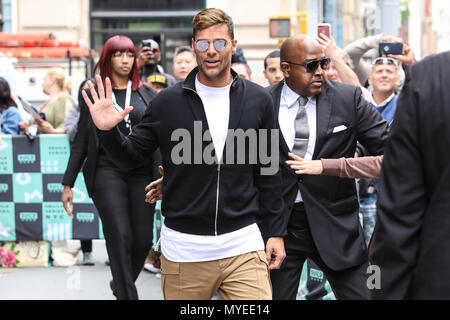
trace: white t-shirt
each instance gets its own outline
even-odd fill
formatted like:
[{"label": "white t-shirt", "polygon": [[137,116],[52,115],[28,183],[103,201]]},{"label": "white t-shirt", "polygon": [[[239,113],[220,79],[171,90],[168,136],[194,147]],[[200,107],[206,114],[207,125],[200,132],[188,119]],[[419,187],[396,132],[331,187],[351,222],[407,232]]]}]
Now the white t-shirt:
[{"label": "white t-shirt", "polygon": [[230,100],[229,95],[231,83],[224,87],[209,87],[200,83],[196,76],[195,87],[196,85],[196,90],[202,101],[212,139],[218,160],[221,160],[222,155],[226,140],[228,130],[230,107]]},{"label": "white t-shirt", "polygon": [[[259,229],[256,223],[232,232],[215,236],[207,236],[182,233],[169,228],[163,224],[161,231],[161,237],[157,246],[168,260],[176,262],[194,262],[209,261],[227,258],[259,250],[264,250],[264,243]],[[196,90],[202,101],[209,128],[218,159],[221,159],[227,136],[230,108],[230,102],[229,95],[231,84],[221,88],[209,87],[201,84],[196,77]]]}]

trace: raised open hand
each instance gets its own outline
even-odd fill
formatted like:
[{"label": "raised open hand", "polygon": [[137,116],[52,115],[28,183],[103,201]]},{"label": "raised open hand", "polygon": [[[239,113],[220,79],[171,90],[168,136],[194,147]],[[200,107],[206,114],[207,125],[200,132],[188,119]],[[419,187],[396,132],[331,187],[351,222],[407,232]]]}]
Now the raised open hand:
[{"label": "raised open hand", "polygon": [[107,131],[112,129],[126,117],[133,109],[131,106],[126,108],[121,112],[118,112],[115,108],[112,99],[112,88],[110,79],[106,77],[105,81],[106,93],[100,75],[95,75],[98,91],[98,95],[91,81],[87,82],[93,101],[93,103],[84,91],[82,91],[83,98],[89,108],[93,121],[97,128],[104,131]]}]

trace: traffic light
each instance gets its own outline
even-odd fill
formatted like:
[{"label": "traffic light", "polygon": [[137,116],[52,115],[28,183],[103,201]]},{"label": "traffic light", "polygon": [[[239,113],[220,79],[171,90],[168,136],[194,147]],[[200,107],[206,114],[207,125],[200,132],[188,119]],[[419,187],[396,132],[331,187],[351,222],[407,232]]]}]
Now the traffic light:
[{"label": "traffic light", "polygon": [[291,34],[291,19],[289,18],[271,18],[269,22],[270,39],[271,38],[289,38]]}]

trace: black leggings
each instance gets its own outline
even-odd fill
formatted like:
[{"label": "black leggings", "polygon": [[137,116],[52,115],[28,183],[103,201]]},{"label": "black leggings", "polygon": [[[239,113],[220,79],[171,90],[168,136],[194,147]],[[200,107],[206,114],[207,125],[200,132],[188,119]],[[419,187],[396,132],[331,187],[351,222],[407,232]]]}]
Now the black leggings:
[{"label": "black leggings", "polygon": [[88,253],[92,252],[92,240],[80,240],[81,245],[81,249],[83,253]]},{"label": "black leggings", "polygon": [[145,260],[152,246],[154,206],[145,202],[145,188],[152,179],[151,175],[136,175],[120,172],[113,168],[105,167],[97,167],[93,196],[93,200],[101,218],[112,274],[116,289],[117,299],[138,299],[135,283],[144,265]]}]

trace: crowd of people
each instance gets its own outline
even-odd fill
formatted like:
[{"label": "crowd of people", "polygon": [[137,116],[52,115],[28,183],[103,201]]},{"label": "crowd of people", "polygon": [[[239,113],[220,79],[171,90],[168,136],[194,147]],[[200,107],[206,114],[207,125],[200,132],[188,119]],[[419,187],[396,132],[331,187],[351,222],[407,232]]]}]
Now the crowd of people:
[{"label": "crowd of people", "polygon": [[[112,278],[109,286],[117,299],[138,299],[135,282],[142,269],[162,274],[161,287],[165,299],[212,299],[217,292],[222,299],[261,299],[294,300],[297,296],[304,261],[325,274],[324,282],[310,285],[308,289],[323,292],[327,280],[337,299],[369,299],[442,297],[444,284],[429,274],[446,266],[447,257],[440,258],[438,250],[446,247],[444,210],[448,208],[448,188],[443,179],[448,175],[449,115],[446,93],[441,87],[448,77],[440,67],[446,65],[450,56],[444,53],[417,63],[409,45],[397,37],[383,34],[358,40],[340,49],[332,36],[292,36],[264,58],[264,74],[269,86],[264,88],[254,83],[251,69],[235,38],[232,18],[221,10],[208,8],[194,16],[192,46],[178,47],[174,55],[172,76],[159,64],[163,53],[154,39],[143,40],[137,49],[127,36],[115,35],[106,41],[94,70],[95,79],[86,79],[79,87],[77,104],[70,98],[70,82],[61,69],[51,69],[44,78],[43,90],[50,98],[40,109],[41,121],[22,122],[7,82],[0,78],[2,134],[13,134],[33,130],[41,134],[67,133],[71,143],[71,154],[62,182],[64,186],[62,201],[68,214],[73,215],[73,187],[78,173],[82,170],[89,195],[93,200],[102,221]],[[250,164],[250,150],[231,143],[230,129],[277,131],[279,168],[275,174],[262,174],[268,165],[260,155]],[[369,59],[362,57],[385,41],[403,44],[403,52],[397,55],[377,54]],[[156,247],[152,247],[155,203],[161,199],[164,221]],[[372,289],[367,286],[371,263],[381,267],[381,288]],[[83,264],[93,265],[91,240],[83,240]],[[192,138],[187,144],[173,133],[184,129]],[[196,150],[213,155],[213,164],[197,157]],[[229,155],[240,153],[247,162],[243,164],[230,161]],[[258,147],[270,150],[273,142],[258,138]],[[439,138],[439,151],[433,149],[433,139]],[[184,161],[174,161],[177,152]],[[427,76],[428,81],[419,82],[420,76]],[[180,152],[181,142],[189,148]],[[427,242],[422,233],[433,239]],[[194,140],[200,134],[204,140]]]}]

